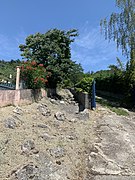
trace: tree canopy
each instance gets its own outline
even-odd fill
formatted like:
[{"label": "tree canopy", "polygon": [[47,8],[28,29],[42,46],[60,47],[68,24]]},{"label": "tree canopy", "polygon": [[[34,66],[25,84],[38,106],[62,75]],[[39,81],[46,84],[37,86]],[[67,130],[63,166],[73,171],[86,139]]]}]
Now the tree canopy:
[{"label": "tree canopy", "polygon": [[48,31],[45,34],[37,33],[33,35],[31,35],[26,38],[26,42],[25,45],[22,45],[22,43],[19,47],[21,52],[22,51],[24,53],[20,54],[29,60],[33,59],[41,63],[43,63],[48,66],[49,62],[48,60],[52,59],[52,58],[56,60],[61,59],[70,59],[71,56],[70,47],[71,42],[73,42],[75,37],[78,35],[77,30],[73,29],[68,31],[65,31],[56,29],[52,29]]},{"label": "tree canopy", "polygon": [[114,40],[117,44],[117,48],[118,47],[122,48],[122,53],[128,55],[133,56],[133,54],[135,50],[135,0],[116,0],[116,7],[118,8],[118,12],[114,12],[110,15],[110,19],[108,19],[106,18],[101,20],[100,24],[105,35],[105,38],[110,40]]},{"label": "tree canopy", "polygon": [[[71,61],[71,52],[70,45],[73,41],[74,43],[74,39],[78,34],[78,33],[76,29],[74,29],[67,31],[55,29],[52,29],[43,34],[39,33],[34,34],[34,35],[27,36],[25,44],[19,46],[22,53],[21,55],[28,60],[33,60],[37,62],[38,63],[42,63],[46,69],[47,71],[51,72],[51,75],[48,80],[48,86],[51,87],[56,87],[58,83],[63,81],[65,79],[71,74],[73,69],[75,69],[76,64],[75,62]],[[78,66],[76,68],[79,69]]]}]

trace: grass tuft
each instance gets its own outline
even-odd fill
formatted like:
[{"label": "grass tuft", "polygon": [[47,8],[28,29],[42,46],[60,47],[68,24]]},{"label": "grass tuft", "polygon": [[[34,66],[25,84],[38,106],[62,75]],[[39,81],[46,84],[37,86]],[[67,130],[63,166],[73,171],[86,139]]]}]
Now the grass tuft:
[{"label": "grass tuft", "polygon": [[96,101],[103,106],[109,108],[113,113],[114,111],[117,115],[124,116],[128,116],[129,115],[127,111],[122,108],[119,107],[119,103],[116,103],[108,101],[105,99],[100,98],[96,98]]}]

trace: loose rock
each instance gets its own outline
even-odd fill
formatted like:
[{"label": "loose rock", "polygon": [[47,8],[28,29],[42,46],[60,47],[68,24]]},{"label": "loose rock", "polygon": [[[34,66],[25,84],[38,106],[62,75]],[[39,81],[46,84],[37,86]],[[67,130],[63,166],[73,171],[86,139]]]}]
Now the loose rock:
[{"label": "loose rock", "polygon": [[47,125],[43,124],[38,124],[37,127],[45,129],[49,128]]},{"label": "loose rock", "polygon": [[50,99],[50,101],[52,104],[59,105],[59,102],[54,99]]},{"label": "loose rock", "polygon": [[37,109],[40,111],[43,116],[51,116],[51,112],[48,108],[46,104],[40,104]]},{"label": "loose rock", "polygon": [[21,147],[22,152],[27,153],[28,153],[33,149],[35,148],[35,144],[33,140],[29,140],[25,142]]},{"label": "loose rock", "polygon": [[64,101],[60,101],[60,104],[65,104],[65,102]]},{"label": "loose rock", "polygon": [[49,134],[45,133],[39,137],[43,138],[45,141],[49,140],[53,139],[52,138]]},{"label": "loose rock", "polygon": [[12,111],[15,113],[19,115],[23,115],[23,110],[18,106]]},{"label": "loose rock", "polygon": [[8,128],[14,129],[16,127],[16,123],[14,119],[9,117],[9,118],[5,120],[5,127]]},{"label": "loose rock", "polygon": [[49,150],[51,156],[55,157],[56,158],[60,158],[64,156],[65,156],[65,152],[64,148],[57,146],[59,147],[55,147],[55,148]]},{"label": "loose rock", "polygon": [[59,112],[58,112],[54,115],[56,119],[60,121],[64,121],[66,118],[64,114],[65,113]]},{"label": "loose rock", "polygon": [[89,118],[89,111],[90,110],[86,109],[85,110],[81,112],[78,114],[77,113],[77,118],[80,120],[88,120]]},{"label": "loose rock", "polygon": [[24,166],[19,169],[15,172],[14,171],[14,176],[19,180],[28,180],[29,179],[38,180],[38,176],[36,175],[38,171],[38,167],[32,164],[28,164]]}]

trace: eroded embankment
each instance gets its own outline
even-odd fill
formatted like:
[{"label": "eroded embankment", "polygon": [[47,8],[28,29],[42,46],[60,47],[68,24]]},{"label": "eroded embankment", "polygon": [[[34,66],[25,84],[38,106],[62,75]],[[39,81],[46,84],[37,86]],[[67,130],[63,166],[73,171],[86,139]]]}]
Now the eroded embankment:
[{"label": "eroded embankment", "polygon": [[130,116],[127,117],[119,116],[107,109],[100,106],[98,106],[96,111],[86,111],[79,113],[78,110],[78,104],[74,102],[72,94],[66,91],[67,92],[62,93],[63,100],[58,100],[46,98],[42,99],[42,101],[27,106],[17,107],[6,107],[0,109],[0,179],[5,180],[26,179],[41,180],[65,180],[69,179],[74,180],[86,180],[93,179],[97,180],[124,179],[130,179],[134,178],[135,172],[135,141],[134,137],[135,127],[135,122],[134,113]]}]

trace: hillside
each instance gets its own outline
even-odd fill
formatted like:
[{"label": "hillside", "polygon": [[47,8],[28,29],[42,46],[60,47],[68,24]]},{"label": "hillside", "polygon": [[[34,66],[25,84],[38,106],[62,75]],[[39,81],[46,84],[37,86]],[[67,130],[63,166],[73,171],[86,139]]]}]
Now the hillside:
[{"label": "hillside", "polygon": [[20,60],[14,60],[8,61],[0,60],[0,81],[5,80],[5,81],[9,81],[13,83],[15,83],[16,73],[16,66],[20,65],[21,61],[20,63]]},{"label": "hillside", "polygon": [[73,99],[73,95],[66,91],[61,93],[63,100],[46,98],[45,98],[38,102],[30,105],[19,107],[15,107],[9,106],[4,108],[0,108],[0,180],[27,180],[31,179],[36,180],[69,180],[67,179],[76,180],[115,180],[119,179],[126,180],[131,180],[135,178],[135,139],[134,135],[135,127],[135,114],[130,112],[128,117],[118,116],[107,108],[103,108],[99,104],[96,111],[86,110],[82,112],[78,112],[78,104]]}]

